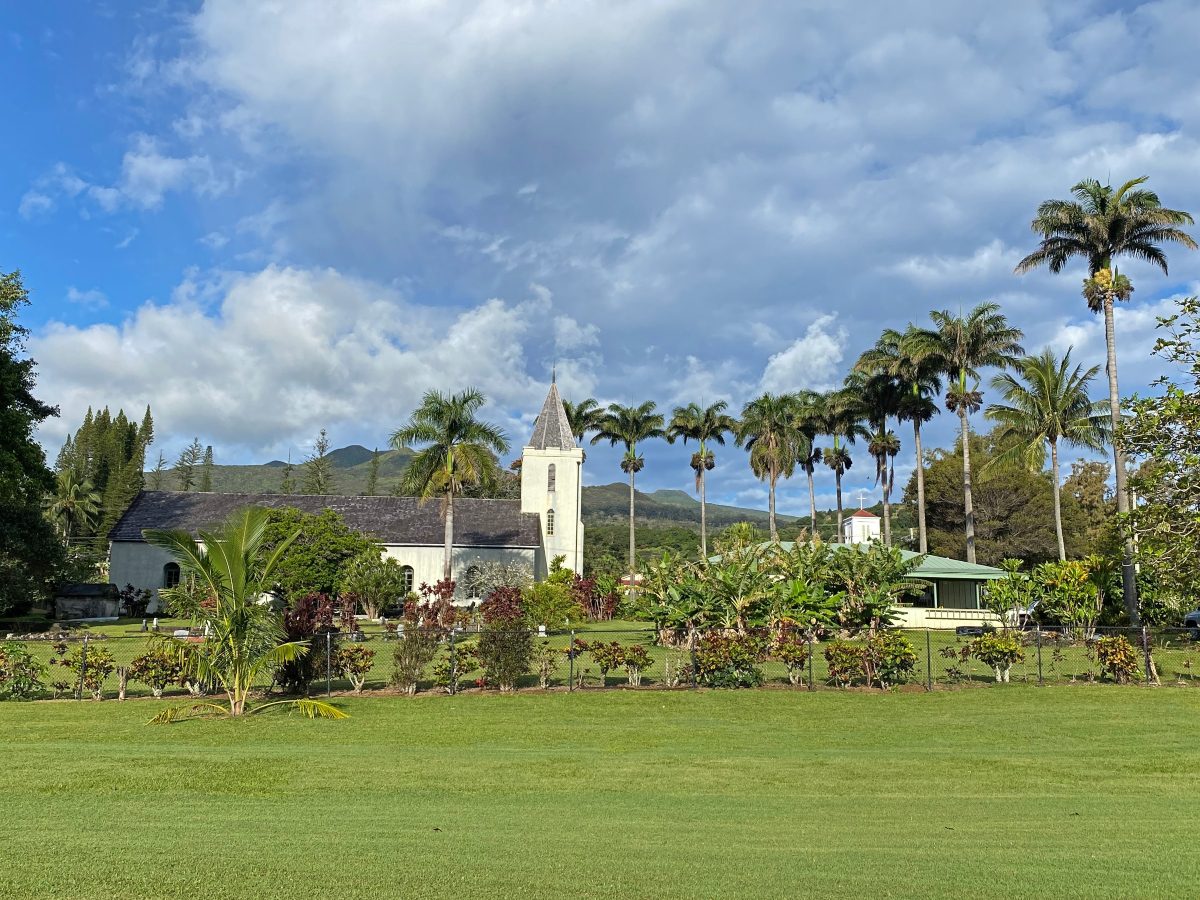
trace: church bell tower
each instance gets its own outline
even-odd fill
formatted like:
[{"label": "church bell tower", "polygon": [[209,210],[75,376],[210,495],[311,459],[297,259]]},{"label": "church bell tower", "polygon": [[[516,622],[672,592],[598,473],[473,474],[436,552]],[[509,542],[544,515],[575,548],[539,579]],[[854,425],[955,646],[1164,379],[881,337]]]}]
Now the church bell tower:
[{"label": "church bell tower", "polygon": [[535,577],[545,577],[553,558],[564,556],[563,566],[582,575],[584,531],[581,514],[581,498],[583,450],[576,444],[556,385],[553,381],[528,443],[523,449],[521,469],[521,512],[539,514],[541,524],[542,550],[537,559]]}]

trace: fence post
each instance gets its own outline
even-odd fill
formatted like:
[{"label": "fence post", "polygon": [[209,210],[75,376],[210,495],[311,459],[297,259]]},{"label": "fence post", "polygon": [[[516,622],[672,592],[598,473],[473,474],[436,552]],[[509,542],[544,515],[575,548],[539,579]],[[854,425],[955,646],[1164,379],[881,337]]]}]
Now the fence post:
[{"label": "fence post", "polygon": [[89,636],[85,632],[83,639],[81,652],[80,673],[79,683],[77,689],[77,700],[82,700],[86,677],[87,661],[87,652],[89,640]]},{"label": "fence post", "polygon": [[690,687],[694,689],[697,687],[696,664],[696,633],[692,632],[689,638],[689,654],[690,664],[689,668],[690,674]]},{"label": "fence post", "polygon": [[568,655],[569,665],[569,682],[568,687],[569,691],[573,691],[575,687],[574,669],[575,655],[575,632],[572,628],[570,632],[570,642]]},{"label": "fence post", "polygon": [[458,677],[455,635],[455,629],[452,625],[449,637],[450,675],[449,694],[456,695]]},{"label": "fence post", "polygon": [[813,633],[810,631],[808,638],[809,647],[808,662],[808,682],[807,686],[809,691],[814,691],[814,662],[813,658],[815,654],[815,641]]},{"label": "fence post", "polygon": [[925,632],[926,638],[927,679],[926,689],[931,692],[933,687],[932,676],[932,658],[931,633],[927,628]]},{"label": "fence post", "polygon": [[1040,687],[1044,684],[1043,677],[1042,646],[1042,636],[1039,624],[1036,628],[1036,649],[1038,673],[1038,683]]},{"label": "fence post", "polygon": [[1142,644],[1144,657],[1145,673],[1145,681],[1147,685],[1152,684],[1152,677],[1151,658],[1148,635],[1148,626],[1142,625]]},{"label": "fence post", "polygon": [[327,692],[327,697],[331,695],[331,655],[332,631],[326,631],[325,653]]}]

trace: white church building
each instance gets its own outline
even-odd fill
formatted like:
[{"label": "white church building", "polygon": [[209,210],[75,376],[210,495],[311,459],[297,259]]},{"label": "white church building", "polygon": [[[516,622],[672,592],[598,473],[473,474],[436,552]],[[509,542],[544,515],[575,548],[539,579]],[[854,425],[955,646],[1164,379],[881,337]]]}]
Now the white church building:
[{"label": "white church building", "polygon": [[[424,583],[433,584],[443,576],[444,530],[440,503],[404,497],[142,491],[110,532],[110,582],[156,591],[179,583],[180,568],[167,552],[144,541],[146,529],[180,529],[193,533],[218,525],[235,511],[246,506],[294,508],[311,514],[333,509],[349,527],[373,538],[402,565],[410,590]],[[562,556],[565,567],[582,575],[584,534],[581,515],[583,451],[574,440],[556,384],[552,384],[520,461],[520,500],[455,498],[452,575],[460,584],[468,579],[471,567],[492,561],[524,563],[538,579],[544,578],[553,559]]]}]

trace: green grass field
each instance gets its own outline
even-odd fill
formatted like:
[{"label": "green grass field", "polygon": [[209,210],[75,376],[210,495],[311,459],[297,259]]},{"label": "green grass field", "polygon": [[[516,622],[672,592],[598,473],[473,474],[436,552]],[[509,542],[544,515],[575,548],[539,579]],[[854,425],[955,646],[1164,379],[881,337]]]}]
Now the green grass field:
[{"label": "green grass field", "polygon": [[1,896],[94,898],[674,897],[1021,897],[1185,896],[1195,893],[1197,732],[1200,694],[1169,689],[1011,686],[987,690],[932,692],[604,692],[339,700],[353,718],[333,723],[279,715],[257,719],[145,726],[159,704],[152,701],[0,704],[3,755]]}]

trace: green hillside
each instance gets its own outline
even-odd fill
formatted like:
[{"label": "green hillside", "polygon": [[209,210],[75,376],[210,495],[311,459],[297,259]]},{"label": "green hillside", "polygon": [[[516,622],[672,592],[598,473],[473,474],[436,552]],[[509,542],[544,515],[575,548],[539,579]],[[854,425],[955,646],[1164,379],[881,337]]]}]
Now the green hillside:
[{"label": "green hillside", "polygon": [[[636,492],[636,515],[639,522],[663,525],[677,525],[699,529],[699,502],[683,491],[664,489],[648,493]],[[600,486],[583,487],[583,517],[586,525],[627,520],[629,499],[628,486],[619,482]],[[718,530],[736,522],[747,521],[765,528],[768,523],[767,511],[708,503],[707,513],[710,530]],[[777,516],[779,523],[791,523],[797,519],[789,516]]]}]

